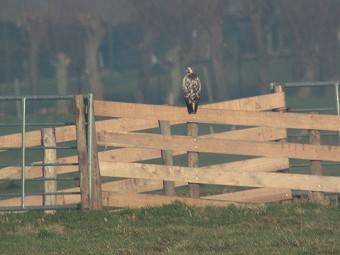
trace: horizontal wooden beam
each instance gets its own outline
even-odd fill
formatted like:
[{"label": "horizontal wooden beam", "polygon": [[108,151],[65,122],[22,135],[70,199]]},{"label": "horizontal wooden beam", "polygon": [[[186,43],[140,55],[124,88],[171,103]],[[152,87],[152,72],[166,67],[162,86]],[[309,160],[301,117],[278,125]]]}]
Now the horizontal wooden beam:
[{"label": "horizontal wooden beam", "polygon": [[[286,132],[284,129],[280,129],[261,127],[257,127],[253,128],[249,128],[218,133],[201,136],[199,137],[206,138],[221,138],[233,140],[262,141],[271,141],[281,139],[286,137]],[[121,149],[110,150],[103,152],[99,153],[100,160],[110,161],[115,162],[130,162],[160,158],[161,156],[160,150],[137,148],[119,148]],[[179,150],[177,151],[173,151],[173,155],[181,155],[187,152],[183,150]]]},{"label": "horizontal wooden beam", "polygon": [[137,178],[163,180],[199,183],[209,184],[228,185],[259,187],[278,188],[302,190],[332,192],[340,192],[340,177],[315,176],[296,174],[270,173],[256,172],[252,173],[238,172],[226,172],[222,169],[203,170],[199,168],[194,168],[171,166],[154,165],[150,164],[126,163],[121,163],[101,162],[101,168],[103,175],[108,176],[132,178]]},{"label": "horizontal wooden beam", "polygon": [[[80,202],[80,195],[57,195],[56,198],[56,205],[60,205],[75,204]],[[43,201],[43,196],[41,195],[27,195],[29,196],[25,196],[25,206],[41,206]],[[21,206],[21,197],[16,197],[12,198],[0,200],[0,206],[3,207],[10,207]]]},{"label": "horizontal wooden beam", "polygon": [[146,134],[140,133],[136,134],[114,133],[109,133],[104,131],[99,133],[97,138],[98,144],[109,146],[132,147],[169,150],[177,151],[181,150],[188,151],[192,151],[212,153],[220,153],[236,155],[261,156],[268,157],[282,157],[302,159],[315,160],[340,161],[340,146],[313,145],[292,143],[249,142],[245,141],[236,141],[224,139],[210,138],[195,138],[184,136],[171,136],[171,137],[154,134]]},{"label": "horizontal wooden beam", "polygon": [[[238,140],[261,141],[277,140],[285,137],[287,132],[283,129],[279,129],[262,127],[256,127],[254,128],[249,128],[218,133],[205,135],[200,137],[206,137],[225,138]],[[118,162],[132,162],[160,158],[161,154],[160,150],[136,148],[120,148],[117,149],[99,152],[99,160]],[[21,178],[21,167],[7,167],[0,169],[0,179],[12,179]],[[26,178],[36,178],[42,176],[42,171],[41,167],[28,167],[25,169],[26,173]],[[78,171],[78,166],[57,166],[56,170],[58,174],[63,174]],[[60,158],[58,159],[58,163],[77,163],[77,157],[73,156]],[[180,155],[186,153],[186,151],[175,151],[172,155]],[[34,162],[38,164],[42,162]]]},{"label": "horizontal wooden beam", "polygon": [[[242,173],[270,172],[273,172],[289,168],[289,162],[287,158],[256,158],[254,159],[249,159],[226,163],[197,168],[202,172],[207,171],[214,171],[226,173],[230,172],[231,173],[237,172]],[[101,161],[100,166],[105,168],[101,168],[101,176],[113,176],[108,167],[107,169],[107,165],[114,162]],[[180,182],[181,184],[184,182]],[[192,168],[187,168],[190,169]]]},{"label": "horizontal wooden beam", "polygon": [[[276,171],[288,168],[289,164],[288,159],[280,158],[259,158],[253,159],[245,160],[223,164],[204,167],[200,167],[201,171],[217,169],[223,169],[224,172],[233,172],[237,171],[242,172],[269,172]],[[125,179],[123,180],[115,181],[102,184],[103,190],[111,191],[119,193],[133,193],[146,192],[155,190],[162,189],[163,185],[162,180],[131,179]],[[176,182],[176,186],[182,186],[187,184],[187,182]],[[106,172],[101,171],[102,176],[104,176]]]},{"label": "horizontal wooden beam", "polygon": [[233,202],[216,200],[216,201],[212,200],[198,199],[189,198],[185,197],[169,196],[154,195],[140,194],[135,194],[131,193],[124,195],[120,193],[108,192],[103,192],[103,205],[108,206],[128,208],[132,208],[151,207],[160,206],[170,204],[177,202],[182,203],[188,206],[199,207],[211,206],[214,207],[225,207],[231,204],[238,205],[247,206],[244,204]]},{"label": "horizontal wooden beam", "polygon": [[[178,202],[185,204],[189,206],[200,207],[210,206],[217,207],[225,207],[231,204],[239,206],[247,206],[243,203],[215,200],[194,199],[183,197],[177,197],[154,195],[138,194],[134,194],[130,193],[124,195],[120,193],[111,192],[103,191],[103,206],[119,207],[126,208],[137,208],[155,206],[160,206],[173,203]],[[80,202],[80,195],[58,195],[57,198],[57,205],[75,204]],[[25,206],[41,206],[43,201],[43,195],[37,195],[35,196],[29,196],[25,197]],[[11,207],[20,206],[21,200],[20,196],[13,198],[0,200],[0,206],[5,207],[3,206]]]},{"label": "horizontal wooden beam", "polygon": [[[271,110],[280,108],[285,107],[285,93],[275,93],[271,94],[245,98],[203,105],[199,109],[225,109],[232,110],[255,111],[260,111]],[[145,111],[158,111],[162,112],[171,111],[185,111],[184,107],[170,106],[160,105],[142,104],[115,102],[95,100],[94,103],[96,116],[113,117],[120,117],[115,115],[115,111],[111,108],[127,108],[132,110]]]},{"label": "horizontal wooden beam", "polygon": [[208,199],[237,202],[248,203],[266,203],[282,201],[287,200],[292,200],[293,198],[292,193],[290,189],[268,188],[257,188],[248,190],[233,192],[207,196],[201,198]]},{"label": "horizontal wooden beam", "polygon": [[104,109],[108,116],[122,117],[126,118],[156,120],[163,119],[168,121],[189,122],[199,123],[222,124],[240,125],[249,126],[263,126],[281,128],[308,129],[323,130],[336,131],[340,131],[340,117],[333,115],[308,114],[298,113],[274,112],[257,112],[215,109],[200,109],[197,114],[193,114],[189,115],[185,109],[180,107],[179,108],[160,106],[143,106],[136,104],[132,104],[128,106],[124,103],[105,103]]},{"label": "horizontal wooden beam", "polygon": [[264,172],[273,172],[281,170],[288,169],[289,167],[289,162],[288,158],[267,158],[261,157],[259,158],[243,160],[239,160],[234,162],[230,162],[222,164],[218,164],[204,167],[200,167],[201,171],[209,170],[216,170],[226,172],[241,172],[245,173]]},{"label": "horizontal wooden beam", "polygon": [[[280,93],[276,94],[271,94],[263,96],[252,97],[204,105],[199,108],[206,109],[225,109],[234,110],[257,111],[269,110],[284,107],[284,93]],[[104,130],[113,132],[132,131],[140,130],[158,127],[158,120],[148,119],[110,119],[112,120],[96,121],[96,127],[97,131]],[[57,143],[75,140],[75,128],[74,124],[69,126],[61,127],[56,127],[56,139]],[[21,134],[19,133],[7,135],[0,136],[0,149],[5,147],[10,148],[21,147]],[[41,136],[40,131],[31,131],[26,133],[26,147],[40,146],[41,142]],[[105,101],[95,101],[95,112],[99,113],[103,111],[106,105],[110,106],[116,103]],[[118,103],[127,106],[134,105],[138,105],[140,104]],[[167,109],[172,107],[166,106],[158,106]],[[178,124],[182,122],[178,121],[177,122],[173,122],[170,124]]]},{"label": "horizontal wooden beam", "polygon": [[[104,130],[115,132],[124,132],[140,130],[145,129],[152,128],[157,126],[157,121],[147,120],[136,120],[134,121],[130,119],[109,119],[111,120],[96,121],[96,127],[97,131]],[[71,124],[70,126],[58,127],[56,129],[56,142],[58,143],[72,141],[76,139],[75,126]],[[0,136],[0,149],[5,147],[8,148],[17,148],[21,146],[21,133],[17,133],[13,134]],[[30,131],[25,133],[25,139],[26,137],[25,146],[28,147],[41,146],[41,135],[40,131]]]}]

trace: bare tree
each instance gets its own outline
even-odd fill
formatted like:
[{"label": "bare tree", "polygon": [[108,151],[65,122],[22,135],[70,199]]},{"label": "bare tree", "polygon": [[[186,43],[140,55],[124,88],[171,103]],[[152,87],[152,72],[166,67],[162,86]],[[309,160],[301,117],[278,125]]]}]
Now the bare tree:
[{"label": "bare tree", "polygon": [[41,45],[41,42],[48,29],[48,25],[45,19],[37,17],[30,17],[17,20],[17,25],[23,28],[28,33],[29,37],[30,46],[29,51],[29,64],[28,66],[29,70],[28,75],[29,73],[28,81],[29,79],[30,91],[34,94],[38,93],[39,73],[38,61],[39,57],[39,49]]},{"label": "bare tree", "polygon": [[[202,0],[189,0],[184,2],[187,20],[186,19],[187,29],[185,30],[192,32],[191,49],[194,51],[190,53],[194,60],[199,61],[206,61],[208,58],[211,62],[212,77],[215,85],[214,96],[217,99],[225,99],[231,96],[230,92],[226,83],[226,76],[228,72],[224,63],[224,53],[226,45],[224,34],[224,18],[229,5],[229,1],[217,0],[206,1]],[[203,68],[203,73],[208,74],[207,70],[210,69],[205,65]],[[211,80],[207,76],[205,80]]]},{"label": "bare tree", "polygon": [[95,98],[99,99],[103,99],[104,94],[103,83],[101,82],[100,75],[98,69],[98,51],[101,41],[105,34],[105,25],[99,17],[95,16],[80,16],[79,20],[83,27],[86,33],[85,52],[85,67],[86,73],[90,86],[91,90],[94,94]]},{"label": "bare tree", "polygon": [[260,87],[264,88],[264,87],[268,86],[269,81],[269,68],[271,59],[268,53],[268,27],[269,19],[274,11],[273,1],[263,0],[241,0],[243,14],[245,17],[249,17],[251,23],[252,29],[254,32],[257,52],[257,56],[259,63],[259,67]]}]

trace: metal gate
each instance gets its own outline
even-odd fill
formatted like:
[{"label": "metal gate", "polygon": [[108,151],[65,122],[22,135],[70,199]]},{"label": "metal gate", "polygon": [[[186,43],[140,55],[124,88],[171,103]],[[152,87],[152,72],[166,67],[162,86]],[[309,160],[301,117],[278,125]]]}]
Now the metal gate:
[{"label": "metal gate", "polygon": [[[28,163],[27,153],[34,151],[43,151],[47,149],[54,149],[57,151],[76,151],[77,147],[73,145],[68,145],[51,147],[37,146],[31,147],[27,146],[26,135],[29,129],[33,129],[51,127],[57,127],[71,125],[75,125],[75,121],[67,122],[43,122],[45,121],[31,122],[27,121],[28,102],[32,101],[67,101],[73,103],[74,95],[61,96],[51,95],[43,95],[39,96],[0,96],[0,103],[14,101],[16,102],[17,108],[20,108],[20,117],[17,116],[20,121],[14,123],[10,123],[6,120],[0,121],[0,128],[15,129],[21,128],[21,132],[16,134],[21,136],[21,147],[3,147],[0,141],[0,160],[3,154],[4,158],[8,153],[13,156],[15,151],[19,151],[16,155],[20,157],[16,165],[4,163],[0,165],[0,172],[9,167],[14,167],[21,168],[21,179],[0,179],[0,201],[6,199],[20,197],[20,204],[13,206],[0,205],[0,211],[8,211],[27,210],[31,209],[40,210],[79,208],[79,203],[63,205],[40,205],[30,206],[25,203],[27,195],[34,196],[63,195],[79,195],[81,192],[61,192],[47,193],[43,191],[33,192],[35,185],[38,186],[37,182],[42,182],[54,180],[59,186],[66,182],[74,182],[79,181],[79,170],[76,176],[66,177],[46,178],[42,176],[42,178],[26,178],[26,168],[31,167],[62,166],[75,166],[79,163],[57,163],[47,164],[42,161],[42,163]],[[86,110],[86,130],[88,139],[92,139],[93,115],[93,98],[92,94],[84,95]],[[20,192],[10,193],[6,192],[6,184],[20,182]],[[88,171],[92,172],[92,157],[88,157]],[[87,143],[87,152],[92,156],[92,143]],[[89,188],[91,188],[91,174],[89,174]],[[0,109],[0,113],[8,111],[6,109]],[[27,187],[30,183],[31,190]],[[0,136],[3,134],[0,129]],[[19,110],[16,114],[19,115]]]}]

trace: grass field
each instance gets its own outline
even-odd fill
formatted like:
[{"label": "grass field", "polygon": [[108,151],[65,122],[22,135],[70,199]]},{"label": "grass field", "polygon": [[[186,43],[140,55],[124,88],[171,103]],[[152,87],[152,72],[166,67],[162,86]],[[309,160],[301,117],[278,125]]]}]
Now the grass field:
[{"label": "grass field", "polygon": [[221,254],[340,254],[340,207],[325,207],[308,203],[289,203],[272,205],[253,209],[246,208],[240,209],[233,206],[226,208],[191,208],[178,204],[160,207],[135,210],[107,210],[82,213],[76,210],[72,211],[60,211],[54,215],[47,215],[43,213],[33,212],[18,214],[6,214],[0,215],[0,254],[83,254]]}]

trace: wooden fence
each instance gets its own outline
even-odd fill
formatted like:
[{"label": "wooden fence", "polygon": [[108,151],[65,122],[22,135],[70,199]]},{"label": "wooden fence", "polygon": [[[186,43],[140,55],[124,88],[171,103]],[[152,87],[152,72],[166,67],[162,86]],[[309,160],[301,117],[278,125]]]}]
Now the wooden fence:
[{"label": "wooden fence", "polygon": [[[93,157],[94,165],[93,171],[99,178],[99,172],[95,166],[97,160],[101,177],[118,177],[123,179],[101,183],[95,177],[91,184],[94,194],[85,187],[90,183],[83,180],[81,189],[77,187],[60,190],[60,192],[86,192],[87,196],[73,195],[55,195],[55,204],[90,203],[83,200],[91,193],[99,202],[92,208],[98,208],[102,205],[118,207],[136,207],[166,204],[176,201],[198,206],[203,205],[224,206],[230,203],[261,203],[293,199],[291,190],[302,190],[320,192],[340,192],[340,178],[332,176],[321,176],[302,174],[294,174],[281,171],[289,168],[289,158],[310,160],[314,162],[323,161],[340,161],[340,147],[325,145],[289,143],[286,140],[288,128],[296,129],[340,131],[340,117],[331,115],[285,113],[285,94],[280,89],[272,94],[205,105],[201,106],[196,115],[188,115],[184,107],[165,106],[99,101],[94,102],[94,112],[97,117],[107,117],[111,119],[96,121],[95,130],[94,154],[99,158]],[[162,135],[142,131],[158,127],[167,122],[171,125],[187,123],[200,126],[201,123],[246,126],[246,128],[203,135],[195,137],[192,132],[187,136],[171,134],[165,124]],[[228,154],[250,156],[254,158],[228,163],[199,167],[199,153]],[[78,116],[77,126],[56,127],[55,138],[57,144],[78,139],[78,150],[82,147],[79,145],[80,129]],[[209,195],[199,194],[198,184],[230,185],[253,188],[247,190]],[[179,197],[174,194],[174,190],[165,192],[168,196],[144,194],[140,193],[159,190],[168,185],[168,188],[187,185],[191,186],[190,197]],[[21,134],[13,134],[0,137],[0,147],[21,147]],[[19,179],[21,175],[21,167],[7,167],[0,170],[0,179]],[[26,146],[41,146],[41,131],[26,132]],[[40,166],[26,167],[26,178],[35,178],[42,177],[43,173]],[[172,156],[188,154],[189,166],[174,166]],[[55,166],[56,175],[72,173],[79,171],[78,166]],[[80,163],[80,168],[83,167],[81,156],[79,155],[56,159],[57,163]],[[26,205],[42,205],[44,196],[26,196]],[[0,206],[20,205],[20,197],[0,200]],[[145,160],[155,159],[163,157],[164,165],[156,164],[136,163]],[[96,145],[105,149],[97,153]],[[82,170],[82,176],[86,176],[87,172]],[[97,193],[103,194],[101,199]]]}]

